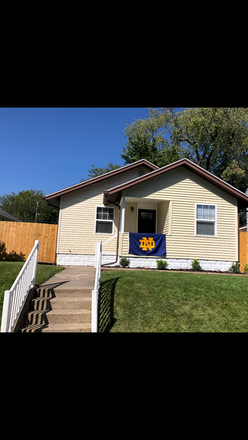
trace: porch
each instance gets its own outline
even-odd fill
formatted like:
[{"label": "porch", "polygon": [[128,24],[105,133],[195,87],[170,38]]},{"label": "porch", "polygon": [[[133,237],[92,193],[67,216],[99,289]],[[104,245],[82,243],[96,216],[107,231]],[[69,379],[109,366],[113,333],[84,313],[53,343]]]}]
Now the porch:
[{"label": "porch", "polygon": [[157,233],[160,234],[171,234],[172,205],[172,201],[161,199],[155,199],[128,197],[122,197],[121,208],[120,233],[131,232]]},{"label": "porch", "polygon": [[155,199],[128,197],[123,197],[121,204],[120,232],[119,243],[120,247],[119,254],[123,256],[129,256],[129,233],[160,234],[166,234],[166,236],[171,235],[172,211],[172,201],[161,199]]}]

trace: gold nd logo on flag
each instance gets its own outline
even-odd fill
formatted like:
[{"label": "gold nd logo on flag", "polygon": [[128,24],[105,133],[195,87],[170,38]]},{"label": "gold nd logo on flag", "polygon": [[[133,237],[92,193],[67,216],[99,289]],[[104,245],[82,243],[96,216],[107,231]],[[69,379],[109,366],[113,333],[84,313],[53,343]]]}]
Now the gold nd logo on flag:
[{"label": "gold nd logo on flag", "polygon": [[139,240],[140,244],[139,247],[142,248],[143,251],[146,251],[148,249],[151,251],[155,246],[155,242],[153,238],[152,237],[148,237],[148,240],[147,237],[143,237],[143,239]]}]

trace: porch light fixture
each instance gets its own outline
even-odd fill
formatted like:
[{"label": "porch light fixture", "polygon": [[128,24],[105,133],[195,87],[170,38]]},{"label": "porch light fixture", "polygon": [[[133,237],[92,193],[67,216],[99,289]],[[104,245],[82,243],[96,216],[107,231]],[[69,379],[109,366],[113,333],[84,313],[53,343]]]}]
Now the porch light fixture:
[{"label": "porch light fixture", "polygon": [[134,207],[131,207],[131,212],[134,212]]}]

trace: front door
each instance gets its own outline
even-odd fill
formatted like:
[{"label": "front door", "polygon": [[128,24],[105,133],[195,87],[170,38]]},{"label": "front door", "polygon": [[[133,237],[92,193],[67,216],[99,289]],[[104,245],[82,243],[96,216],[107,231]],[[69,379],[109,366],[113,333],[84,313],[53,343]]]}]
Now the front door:
[{"label": "front door", "polygon": [[138,233],[156,233],[156,210],[143,209],[139,209],[138,212]]}]

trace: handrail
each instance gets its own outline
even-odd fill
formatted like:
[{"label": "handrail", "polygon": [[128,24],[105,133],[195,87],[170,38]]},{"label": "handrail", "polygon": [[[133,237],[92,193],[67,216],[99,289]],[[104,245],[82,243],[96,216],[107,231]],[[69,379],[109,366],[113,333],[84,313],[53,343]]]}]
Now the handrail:
[{"label": "handrail", "polygon": [[91,324],[91,332],[98,332],[98,312],[99,298],[99,294],[101,283],[101,271],[102,249],[102,242],[100,241],[96,243],[95,252],[95,262],[94,267],[96,268],[95,279],[94,290],[92,290],[92,305]]},{"label": "handrail", "polygon": [[35,244],[22,268],[12,286],[10,290],[6,290],[4,296],[4,297],[1,326],[1,332],[11,332],[12,329],[18,317],[22,307],[24,301],[29,291],[35,284],[39,247],[40,241],[35,239]]}]

